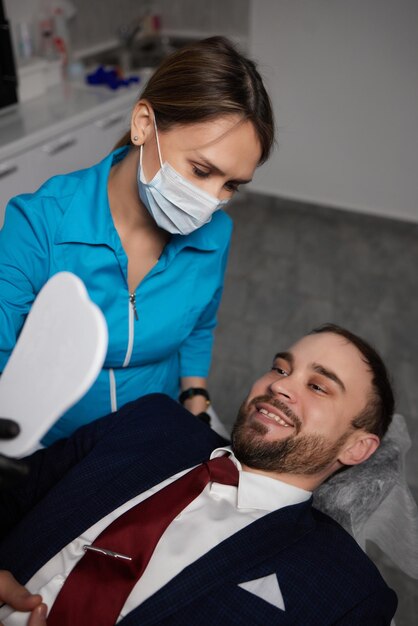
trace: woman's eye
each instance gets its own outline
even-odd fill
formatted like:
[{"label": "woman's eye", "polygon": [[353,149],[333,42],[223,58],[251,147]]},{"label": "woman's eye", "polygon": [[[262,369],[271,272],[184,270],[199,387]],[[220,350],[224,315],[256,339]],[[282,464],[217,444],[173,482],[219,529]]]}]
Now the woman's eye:
[{"label": "woman's eye", "polygon": [[288,376],[288,373],[283,369],[279,367],[274,367],[274,365],[271,369],[272,371],[276,371],[279,375],[284,376]]},{"label": "woman's eye", "polygon": [[235,183],[231,182],[227,182],[224,186],[226,190],[230,192],[235,193],[239,191],[239,185]]},{"label": "woman's eye", "polygon": [[211,174],[209,173],[211,172],[200,169],[196,166],[193,166],[193,171],[194,175],[200,178],[206,178]]}]

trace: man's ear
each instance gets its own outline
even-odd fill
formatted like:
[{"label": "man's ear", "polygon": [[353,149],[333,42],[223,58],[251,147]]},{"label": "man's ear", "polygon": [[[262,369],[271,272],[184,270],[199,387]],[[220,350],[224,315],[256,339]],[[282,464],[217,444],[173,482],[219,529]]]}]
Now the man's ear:
[{"label": "man's ear", "polygon": [[367,460],[376,450],[380,444],[380,440],[377,435],[364,431],[358,431],[346,443],[340,453],[338,459],[343,465],[357,465]]},{"label": "man's ear", "polygon": [[142,99],[138,101],[133,110],[131,120],[131,140],[137,145],[143,145],[145,142],[154,131],[154,127],[153,123],[154,117],[154,113],[150,103],[146,100]]}]

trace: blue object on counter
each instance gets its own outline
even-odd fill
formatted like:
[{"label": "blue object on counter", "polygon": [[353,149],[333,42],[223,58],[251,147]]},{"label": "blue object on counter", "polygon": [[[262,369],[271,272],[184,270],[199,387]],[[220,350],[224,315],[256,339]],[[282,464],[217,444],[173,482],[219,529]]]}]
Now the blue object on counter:
[{"label": "blue object on counter", "polygon": [[137,76],[130,76],[126,78],[121,77],[120,73],[114,68],[107,69],[101,65],[94,71],[86,76],[86,82],[91,85],[107,85],[110,89],[115,90],[119,88],[128,86],[132,83],[139,83],[141,79]]}]

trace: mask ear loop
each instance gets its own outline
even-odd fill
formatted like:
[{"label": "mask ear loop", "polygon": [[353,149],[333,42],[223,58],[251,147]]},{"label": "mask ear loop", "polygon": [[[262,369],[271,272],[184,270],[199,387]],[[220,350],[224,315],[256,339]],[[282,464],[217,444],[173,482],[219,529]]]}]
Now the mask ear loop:
[{"label": "mask ear loop", "polygon": [[155,113],[154,115],[153,122],[154,124],[156,140],[158,153],[159,157],[160,165],[161,169],[163,167],[163,163],[161,153],[159,140],[157,126],[156,122]]},{"label": "mask ear loop", "polygon": [[[153,123],[154,125],[156,141],[157,145],[157,149],[161,168],[163,167],[163,165],[160,146],[157,127],[156,123],[155,114],[154,116]],[[141,144],[140,147],[140,167],[142,171],[143,153],[143,144]]]}]

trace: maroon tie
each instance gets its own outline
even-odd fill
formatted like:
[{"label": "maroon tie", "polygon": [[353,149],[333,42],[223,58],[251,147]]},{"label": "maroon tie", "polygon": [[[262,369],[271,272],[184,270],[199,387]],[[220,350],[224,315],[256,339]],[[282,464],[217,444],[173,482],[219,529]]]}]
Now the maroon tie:
[{"label": "maroon tie", "polygon": [[113,626],[128,596],[145,569],[160,538],[172,520],[191,502],[196,498],[210,481],[238,486],[238,470],[228,456],[222,456],[198,466],[144,501],[133,507],[108,526],[96,539],[91,546],[85,547],[85,553],[71,572],[57,597],[48,617],[48,626]]}]

